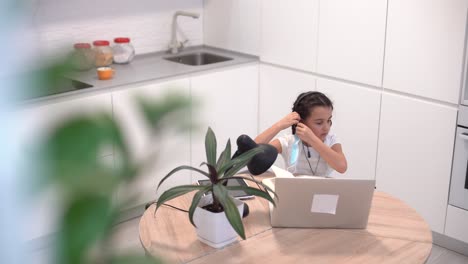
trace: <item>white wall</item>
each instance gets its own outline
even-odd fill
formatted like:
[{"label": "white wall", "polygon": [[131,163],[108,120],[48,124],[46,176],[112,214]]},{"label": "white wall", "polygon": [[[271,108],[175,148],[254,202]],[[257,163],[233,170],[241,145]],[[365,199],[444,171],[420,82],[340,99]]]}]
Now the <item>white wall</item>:
[{"label": "white wall", "polygon": [[55,55],[64,48],[68,50],[72,49],[72,44],[78,42],[91,42],[97,39],[103,39],[112,41],[115,37],[123,36],[130,37],[137,54],[153,52],[167,49],[170,38],[172,15],[176,10],[194,11],[202,15],[198,20],[186,17],[178,17],[179,28],[190,41],[187,45],[203,45],[203,0],[139,0],[135,1],[121,0],[102,0],[98,1],[90,0],[69,1],[57,0],[34,0],[31,10],[33,14],[31,18],[33,29],[31,41],[34,41],[41,53],[44,52],[50,56],[52,51]]}]

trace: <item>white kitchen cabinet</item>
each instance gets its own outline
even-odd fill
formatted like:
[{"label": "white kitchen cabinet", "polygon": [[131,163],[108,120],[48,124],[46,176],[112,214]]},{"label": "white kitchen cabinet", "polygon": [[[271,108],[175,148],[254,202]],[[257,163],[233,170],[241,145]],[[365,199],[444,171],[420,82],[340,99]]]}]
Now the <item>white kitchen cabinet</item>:
[{"label": "white kitchen cabinet", "polygon": [[448,206],[447,211],[447,215],[444,234],[450,237],[457,239],[466,243],[468,243],[468,230],[467,226],[468,220],[468,211],[449,205]]},{"label": "white kitchen cabinet", "polygon": [[460,84],[462,76],[465,35],[468,2],[463,0],[433,0],[429,1],[423,0],[389,0],[384,73],[384,88],[452,103],[459,103]]},{"label": "white kitchen cabinet", "polygon": [[384,55],[385,33],[386,14],[387,0],[355,0],[351,1],[335,0],[329,0],[325,1],[320,1],[317,62],[317,72],[326,75],[339,78],[372,85],[377,86],[381,86],[382,78],[382,68]]},{"label": "white kitchen cabinet", "polygon": [[[39,105],[32,105],[21,109],[14,113],[17,121],[16,136],[17,144],[15,144],[15,150],[19,153],[24,153],[28,152],[34,143],[45,138],[54,130],[65,121],[81,115],[87,115],[102,111],[112,114],[111,94],[103,94],[81,98]],[[112,148],[102,149],[101,156],[112,155]]]},{"label": "white kitchen cabinet", "polygon": [[[17,110],[14,114],[16,122],[14,143],[10,153],[21,171],[21,174],[26,177],[26,181],[32,183],[37,183],[36,175],[33,168],[24,163],[27,160],[26,155],[30,154],[35,145],[47,137],[59,126],[70,119],[77,116],[91,114],[102,111],[112,114],[111,95],[105,94],[69,100],[30,106]],[[43,192],[35,194],[30,199],[27,205],[26,215],[27,219],[33,219],[24,234],[26,240],[30,240],[51,234],[57,231],[59,221],[61,200],[57,189],[48,189]],[[108,162],[113,160],[112,147],[102,149],[100,155]]]},{"label": "white kitchen cabinet", "polygon": [[261,61],[280,65],[311,72],[315,72],[316,68],[317,40],[319,0],[262,0],[261,42],[260,55]]},{"label": "white kitchen cabinet", "polygon": [[382,102],[378,148],[376,181],[377,189],[391,194],[404,201],[416,210],[429,224],[433,231],[443,233],[447,205],[456,123],[457,109],[455,108],[421,100],[393,94],[383,93]]},{"label": "white kitchen cabinet", "polygon": [[27,225],[25,225],[24,238],[27,242],[36,239],[54,234],[59,230],[60,219],[62,211],[60,210],[62,205],[59,193],[56,189],[49,189],[37,194],[32,197],[28,197],[31,201],[26,206],[24,215],[25,219],[31,219],[34,221],[29,221]]},{"label": "white kitchen cabinet", "polygon": [[[194,76],[191,80],[191,90],[192,98],[199,103],[199,107],[194,107],[192,114],[192,118],[198,125],[198,129],[194,129],[191,135],[192,157],[191,164],[195,167],[199,167],[201,162],[206,162],[206,155],[204,143],[207,129],[211,127],[217,138],[217,156],[219,156],[229,138],[231,139],[232,155],[237,149],[236,140],[240,135],[245,134],[253,138],[257,135],[258,113],[257,109],[258,101],[258,65],[255,64],[202,75],[198,76]],[[197,173],[192,173],[192,181],[199,179],[205,179],[207,178]],[[201,168],[206,171],[206,165]]]},{"label": "white kitchen cabinet", "polygon": [[[166,132],[155,135],[151,135],[149,127],[138,107],[135,98],[138,96],[142,96],[148,99],[158,100],[169,92],[177,92],[184,96],[189,97],[190,93],[190,83],[189,79],[181,79],[179,80],[147,85],[120,90],[112,93],[113,103],[114,117],[121,126],[126,141],[130,148],[131,155],[137,160],[143,160],[153,153],[157,153],[153,163],[147,170],[128,186],[123,186],[117,196],[118,202],[121,203],[130,197],[133,197],[132,203],[124,204],[124,208],[130,208],[135,206],[144,204],[157,198],[163,191],[173,186],[190,183],[190,172],[184,171],[180,171],[170,178],[162,185],[160,190],[156,194],[156,189],[159,182],[165,175],[177,166],[190,164],[190,136],[189,131],[179,134],[167,127],[164,129],[170,129]],[[117,156],[115,163],[118,164]]]},{"label": "white kitchen cabinet", "polygon": [[[23,234],[26,241],[32,241],[36,239],[40,242],[35,245],[44,246],[40,241],[47,241],[47,239],[43,240],[45,238],[49,238],[59,231],[60,220],[62,220],[63,198],[60,188],[55,187],[45,188],[42,192],[34,193],[29,197],[27,197],[28,201],[24,209],[24,215],[25,219],[31,219],[25,227]],[[112,155],[100,157],[104,163],[112,164],[114,159]]]},{"label": "white kitchen cabinet", "polygon": [[260,14],[261,0],[204,0],[204,43],[207,45],[254,55],[259,55],[260,37]]},{"label": "white kitchen cabinet", "polygon": [[[292,111],[292,107],[298,95],[303,92],[314,91],[316,88],[316,77],[308,74],[268,65],[264,64],[260,66],[259,108],[259,134],[271,126]],[[281,167],[284,167],[284,161],[279,155],[274,165]],[[292,129],[286,129],[279,133],[279,135],[290,134]]]},{"label": "white kitchen cabinet", "polygon": [[339,138],[348,163],[348,168],[344,175],[338,177],[353,178],[375,179],[375,172],[379,123],[379,118],[381,91],[335,81],[319,78],[317,81],[317,90],[328,96],[334,104],[333,117],[333,124],[331,130]]},{"label": "white kitchen cabinet", "polygon": [[[20,108],[13,114],[15,117],[15,142],[10,152],[14,159],[16,164],[23,170],[30,167],[24,164],[26,155],[31,153],[36,144],[46,139],[59,126],[72,118],[84,115],[92,115],[93,113],[102,112],[112,113],[111,94],[102,94],[93,96],[83,97],[75,99],[68,99],[64,101],[57,101],[50,103],[45,103],[37,105],[32,105]],[[108,156],[113,154],[112,146],[101,149],[99,153],[101,157]],[[34,171],[29,172],[24,172],[34,178]]]}]

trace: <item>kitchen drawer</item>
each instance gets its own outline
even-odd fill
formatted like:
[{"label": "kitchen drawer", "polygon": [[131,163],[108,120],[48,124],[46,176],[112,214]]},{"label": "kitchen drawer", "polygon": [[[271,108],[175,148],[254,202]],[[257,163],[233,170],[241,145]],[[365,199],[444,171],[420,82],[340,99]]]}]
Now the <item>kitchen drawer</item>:
[{"label": "kitchen drawer", "polygon": [[468,244],[468,226],[467,228],[468,220],[468,211],[449,205],[447,211],[446,223],[445,228],[445,235],[462,241]]}]

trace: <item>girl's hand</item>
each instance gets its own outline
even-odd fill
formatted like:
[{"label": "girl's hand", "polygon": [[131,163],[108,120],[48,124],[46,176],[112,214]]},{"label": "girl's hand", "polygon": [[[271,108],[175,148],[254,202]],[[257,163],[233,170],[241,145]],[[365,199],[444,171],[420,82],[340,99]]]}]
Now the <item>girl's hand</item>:
[{"label": "girl's hand", "polygon": [[302,123],[298,123],[296,129],[296,134],[302,141],[306,143],[310,146],[312,146],[314,141],[319,140],[320,140],[312,131],[311,129],[304,124]]},{"label": "girl's hand", "polygon": [[282,130],[287,128],[300,122],[300,117],[298,113],[296,112],[292,112],[290,113],[277,122],[277,126]]}]

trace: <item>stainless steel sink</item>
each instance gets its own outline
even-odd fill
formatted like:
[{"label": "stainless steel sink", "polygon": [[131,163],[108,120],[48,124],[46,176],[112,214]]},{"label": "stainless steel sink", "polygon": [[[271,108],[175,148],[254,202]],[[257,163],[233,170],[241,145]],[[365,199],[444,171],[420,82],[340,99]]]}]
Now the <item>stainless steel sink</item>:
[{"label": "stainless steel sink", "polygon": [[169,57],[164,58],[164,59],[175,62],[193,66],[197,66],[204,65],[221,62],[232,60],[232,58],[226,57],[221,56],[209,53],[202,52],[198,52],[196,53],[184,54],[184,55]]}]

